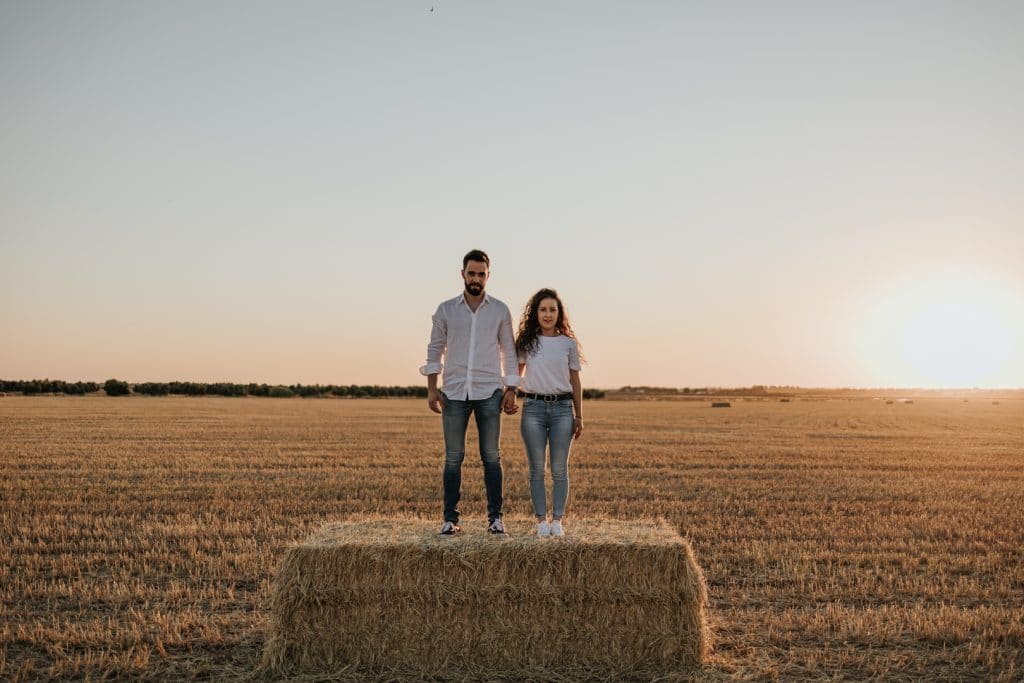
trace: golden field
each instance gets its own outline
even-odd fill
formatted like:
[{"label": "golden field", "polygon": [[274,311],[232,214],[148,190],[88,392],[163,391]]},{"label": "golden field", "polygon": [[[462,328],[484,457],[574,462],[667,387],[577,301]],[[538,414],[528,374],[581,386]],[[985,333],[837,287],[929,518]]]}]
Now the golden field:
[{"label": "golden field", "polygon": [[[714,651],[700,679],[751,679],[1024,680],[1024,400],[917,399],[912,405],[866,399],[830,400],[733,400],[729,409],[712,409],[706,401],[587,401],[584,434],[572,451],[570,516],[664,516],[691,541],[709,584]],[[0,680],[59,677],[246,678],[257,676],[273,573],[285,549],[331,521],[359,513],[412,513],[440,520],[442,443],[439,419],[419,400],[7,396],[0,399]],[[516,417],[506,418],[502,439],[507,515],[529,514],[527,470]],[[485,524],[482,475],[471,426],[464,482],[464,525]],[[530,533],[522,523],[511,533]]]}]

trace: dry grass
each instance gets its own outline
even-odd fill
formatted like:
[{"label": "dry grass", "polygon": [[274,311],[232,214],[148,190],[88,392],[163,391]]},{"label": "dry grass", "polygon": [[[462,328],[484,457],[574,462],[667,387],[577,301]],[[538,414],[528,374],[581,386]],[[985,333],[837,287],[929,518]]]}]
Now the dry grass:
[{"label": "dry grass", "polygon": [[[1020,680],[1024,675],[1024,402],[919,398],[911,405],[867,400],[740,401],[724,412],[700,402],[589,402],[586,437],[573,449],[571,513],[596,517],[663,516],[690,540],[708,581],[715,650],[699,678]],[[368,513],[440,516],[441,426],[421,401],[26,397],[0,398],[0,678],[83,677],[234,677],[256,672],[267,626],[271,577],[286,548],[332,520]],[[503,444],[509,514],[530,512],[526,464],[514,417],[506,422]],[[481,466],[468,457],[464,482],[467,525],[485,524]]]},{"label": "dry grass", "polygon": [[[412,671],[420,678],[457,675],[479,680],[497,677],[522,668],[577,678],[615,678],[674,674],[691,670],[707,655],[710,644],[705,614],[707,595],[705,582],[688,543],[665,520],[586,520],[562,538],[543,539],[527,534],[495,536],[475,525],[456,537],[439,537],[436,521],[412,517],[372,517],[330,524],[287,552],[275,577],[264,662],[273,673],[324,672],[355,665],[367,672],[383,672],[397,666]],[[529,530],[528,517],[508,521]]]}]

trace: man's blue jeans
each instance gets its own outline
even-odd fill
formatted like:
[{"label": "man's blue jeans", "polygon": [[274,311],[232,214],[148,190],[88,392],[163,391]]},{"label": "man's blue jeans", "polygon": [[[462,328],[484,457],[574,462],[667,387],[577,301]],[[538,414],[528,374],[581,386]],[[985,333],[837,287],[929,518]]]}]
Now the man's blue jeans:
[{"label": "man's blue jeans", "polygon": [[536,517],[545,517],[547,513],[545,483],[545,463],[549,449],[552,478],[552,514],[554,519],[561,519],[565,511],[569,490],[568,461],[572,440],[574,415],[572,400],[565,400],[549,402],[527,398],[524,403],[521,424],[521,433],[529,462],[531,498]]},{"label": "man's blue jeans", "polygon": [[461,495],[461,476],[465,450],[466,433],[470,414],[474,414],[478,432],[480,453],[483,465],[487,504],[488,520],[492,521],[502,516],[503,484],[499,445],[501,418],[502,390],[498,389],[490,398],[475,400],[453,400],[445,397],[442,414],[442,421],[446,452],[443,477],[444,493],[444,520],[457,523],[461,515],[457,508]]}]

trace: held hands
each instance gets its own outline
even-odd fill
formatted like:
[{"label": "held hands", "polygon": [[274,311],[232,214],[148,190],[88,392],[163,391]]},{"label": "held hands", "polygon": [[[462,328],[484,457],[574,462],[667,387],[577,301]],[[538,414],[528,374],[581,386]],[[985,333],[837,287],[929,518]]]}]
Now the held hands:
[{"label": "held hands", "polygon": [[583,432],[583,426],[581,417],[575,417],[573,423],[573,439],[579,439]]},{"label": "held hands", "polygon": [[[438,390],[428,390],[428,405],[431,411],[442,414],[445,398]],[[502,402],[502,410],[507,414],[514,414],[518,412],[518,407],[514,390],[505,391]]]},{"label": "held hands", "polygon": [[509,389],[504,392],[502,404],[502,409],[504,413],[509,415],[516,414],[519,410],[516,399],[516,393],[515,389]]}]

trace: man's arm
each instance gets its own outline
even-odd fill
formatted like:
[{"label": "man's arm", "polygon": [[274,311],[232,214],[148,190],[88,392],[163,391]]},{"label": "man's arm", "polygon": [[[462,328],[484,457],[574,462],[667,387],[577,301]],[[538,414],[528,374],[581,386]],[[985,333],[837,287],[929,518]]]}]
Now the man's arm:
[{"label": "man's arm", "polygon": [[428,407],[434,412],[441,413],[443,409],[443,397],[437,388],[437,373],[432,373],[427,376],[428,388]]},{"label": "man's arm", "polygon": [[442,306],[439,305],[432,318],[432,327],[430,339],[427,346],[427,357],[426,362],[420,369],[420,374],[427,376],[428,400],[428,406],[433,412],[440,413],[443,407],[443,399],[437,388],[437,377],[443,370],[443,364],[442,359],[446,350],[447,328],[447,323]]},{"label": "man's arm", "polygon": [[505,389],[503,400],[503,407],[506,413],[512,414],[517,411],[515,390],[520,384],[520,375],[510,312],[506,309],[502,320],[499,325],[498,340],[502,366],[503,382]]},{"label": "man's arm", "polygon": [[[514,414],[518,412],[517,393],[515,388],[514,388],[504,396],[503,409],[507,414]],[[518,374],[520,378],[522,378],[525,365],[523,362],[518,362]]]}]

